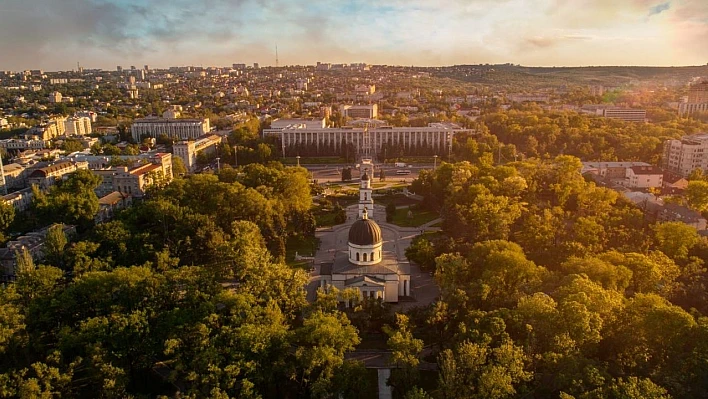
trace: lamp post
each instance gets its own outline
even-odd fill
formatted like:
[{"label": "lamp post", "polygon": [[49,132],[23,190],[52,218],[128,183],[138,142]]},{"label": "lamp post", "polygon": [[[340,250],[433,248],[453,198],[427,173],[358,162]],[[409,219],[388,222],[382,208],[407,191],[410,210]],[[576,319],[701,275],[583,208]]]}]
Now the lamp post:
[{"label": "lamp post", "polygon": [[217,163],[217,173],[220,173],[220,159],[221,158],[217,157],[215,159]]},{"label": "lamp post", "polygon": [[235,167],[238,167],[238,161],[237,156],[238,146],[236,145],[235,144],[233,148],[234,150],[234,155],[235,163]]},{"label": "lamp post", "polygon": [[296,157],[297,162],[297,166],[300,167],[300,158],[301,158],[298,154]]},{"label": "lamp post", "polygon": [[436,167],[438,155],[434,155],[434,169],[435,171]]}]

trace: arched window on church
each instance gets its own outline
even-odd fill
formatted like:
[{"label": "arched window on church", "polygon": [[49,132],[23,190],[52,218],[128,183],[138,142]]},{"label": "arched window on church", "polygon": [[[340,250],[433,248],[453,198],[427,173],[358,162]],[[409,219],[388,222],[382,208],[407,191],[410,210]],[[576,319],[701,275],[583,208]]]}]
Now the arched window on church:
[{"label": "arched window on church", "polygon": [[356,254],[356,261],[359,261],[360,260],[360,256],[358,252]]},{"label": "arched window on church", "polygon": [[363,253],[363,261],[366,262],[367,260],[367,253]]},{"label": "arched window on church", "polygon": [[371,254],[371,261],[374,261],[375,259],[375,255],[374,257],[375,253],[373,251]]}]

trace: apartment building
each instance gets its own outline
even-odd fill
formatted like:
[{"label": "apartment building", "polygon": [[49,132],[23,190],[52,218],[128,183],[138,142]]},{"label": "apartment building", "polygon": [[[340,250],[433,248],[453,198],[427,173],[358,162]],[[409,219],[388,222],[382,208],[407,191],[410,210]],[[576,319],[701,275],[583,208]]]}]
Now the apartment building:
[{"label": "apartment building", "polygon": [[679,116],[687,116],[697,112],[708,112],[708,81],[704,81],[690,87],[688,95],[688,102],[679,104]]},{"label": "apartment building", "polygon": [[663,177],[664,173],[661,168],[654,166],[633,166],[626,169],[625,181],[623,185],[629,188],[637,188],[641,189],[656,188],[661,188],[663,185]]},{"label": "apartment building", "polygon": [[91,119],[88,117],[69,117],[65,122],[65,135],[70,136],[84,136],[92,132],[91,123]]},{"label": "apartment building", "polygon": [[341,110],[342,114],[346,117],[351,118],[376,119],[378,115],[378,108],[377,104],[373,104],[369,105],[342,105]]},{"label": "apartment building", "polygon": [[147,117],[149,118],[138,119],[134,121],[131,127],[131,132],[134,139],[139,142],[142,136],[147,136],[156,138],[162,135],[172,138],[182,140],[195,139],[206,134],[211,130],[209,119],[168,119],[156,117]]},{"label": "apartment building", "polygon": [[28,185],[37,185],[40,189],[45,190],[52,186],[66,175],[81,169],[88,169],[88,163],[84,162],[60,161],[59,162],[51,163],[45,166],[37,168],[30,172],[28,179]]},{"label": "apartment building", "polygon": [[191,140],[187,140],[176,143],[173,146],[173,155],[181,158],[189,173],[193,172],[196,166],[197,156],[201,153],[209,154],[210,155],[215,153],[224,140],[223,136],[213,135],[208,135],[195,141]]},{"label": "apartment building", "polygon": [[708,133],[702,133],[694,135],[685,136],[678,140],[674,139],[665,141],[662,162],[662,167],[670,172],[686,177],[694,170],[699,169],[704,171],[708,170]]}]

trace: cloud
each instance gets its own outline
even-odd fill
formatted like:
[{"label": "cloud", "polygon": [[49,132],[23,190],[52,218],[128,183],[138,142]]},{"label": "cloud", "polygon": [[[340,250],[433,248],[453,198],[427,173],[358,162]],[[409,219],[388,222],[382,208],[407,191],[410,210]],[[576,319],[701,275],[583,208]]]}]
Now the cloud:
[{"label": "cloud", "polygon": [[281,64],[312,64],[317,61],[428,65],[497,62],[532,63],[548,65],[567,65],[617,63],[636,64],[681,64],[702,62],[708,54],[708,0],[534,0],[532,7],[527,0],[390,0],[385,2],[355,0],[163,0],[0,0],[0,69],[69,69],[79,60],[85,66],[111,68],[115,66],[147,63],[155,66],[184,65],[229,65],[234,62],[274,63],[274,46],[278,44]]},{"label": "cloud", "polygon": [[659,14],[670,9],[671,4],[670,2],[666,2],[654,6],[650,8],[649,16],[651,16]]}]

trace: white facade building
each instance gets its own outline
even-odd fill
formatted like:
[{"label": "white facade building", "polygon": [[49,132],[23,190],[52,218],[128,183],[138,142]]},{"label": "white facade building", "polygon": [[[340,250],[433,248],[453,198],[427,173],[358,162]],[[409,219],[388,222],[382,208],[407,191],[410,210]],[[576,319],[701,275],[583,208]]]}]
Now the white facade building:
[{"label": "white facade building", "polygon": [[663,172],[661,168],[654,166],[633,166],[626,169],[625,186],[631,188],[641,188],[645,189],[650,188],[661,188],[663,185]]},{"label": "white facade building", "polygon": [[65,134],[68,136],[83,136],[92,133],[91,120],[89,117],[82,116],[84,117],[72,117],[68,118],[65,122]]},{"label": "white facade building", "polygon": [[309,122],[298,123],[292,120],[290,124],[282,128],[277,128],[272,125],[270,129],[264,129],[263,133],[264,137],[274,136],[279,139],[284,156],[293,156],[291,149],[304,146],[331,155],[342,153],[346,146],[352,145],[359,156],[374,157],[381,153],[386,144],[402,150],[406,154],[414,148],[423,148],[440,155],[446,155],[451,151],[454,133],[473,132],[452,124],[438,123],[431,123],[426,127],[393,127],[389,126],[367,127],[352,127],[330,128],[310,127]]},{"label": "white facade building", "polygon": [[210,130],[210,123],[208,118],[202,119],[167,119],[155,117],[146,118],[135,120],[131,127],[131,132],[134,139],[139,142],[143,134],[155,138],[161,135],[165,135],[171,138],[183,140],[191,139],[195,139],[209,132]]},{"label": "white facade building", "polygon": [[372,194],[371,181],[369,176],[366,170],[361,178],[360,187],[360,197],[358,207],[358,218],[362,220],[364,213],[368,213],[369,217],[373,218],[374,210],[374,203],[372,198]]},{"label": "white facade building", "polygon": [[667,140],[664,144],[664,150],[662,162],[663,168],[673,173],[686,177],[694,170],[699,169],[706,171],[708,170],[708,133],[703,133],[684,137],[679,140]]},{"label": "white facade building", "polygon": [[197,155],[202,152],[211,153],[215,152],[218,146],[223,142],[224,138],[218,135],[209,135],[207,136],[195,141],[191,140],[187,140],[176,143],[173,146],[173,155],[181,158],[185,166],[190,173],[193,172],[197,161]]}]

